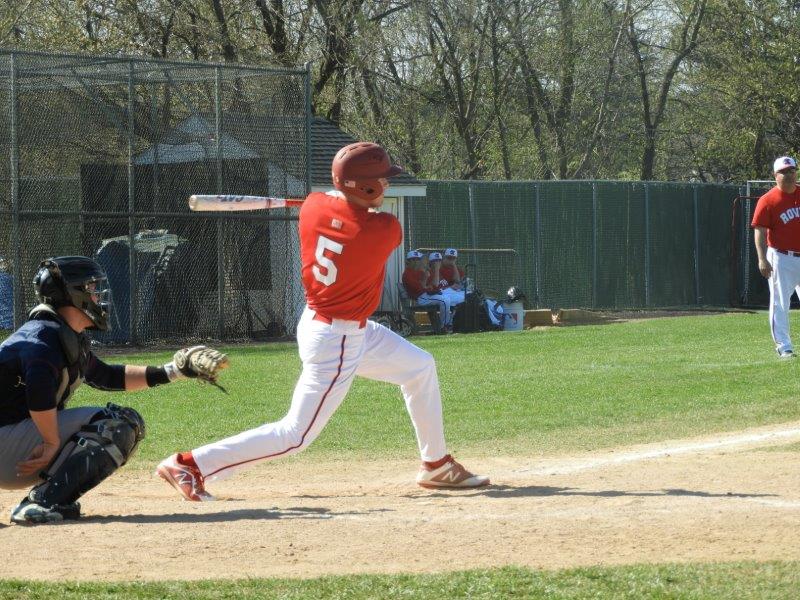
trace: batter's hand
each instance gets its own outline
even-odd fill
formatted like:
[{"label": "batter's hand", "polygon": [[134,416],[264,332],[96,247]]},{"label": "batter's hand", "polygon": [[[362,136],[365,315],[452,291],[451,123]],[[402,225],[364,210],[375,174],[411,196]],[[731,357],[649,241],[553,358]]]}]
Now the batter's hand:
[{"label": "batter's hand", "polygon": [[17,476],[28,476],[39,472],[47,468],[59,451],[59,445],[43,442],[35,447],[27,459],[16,464]]},{"label": "batter's hand", "polygon": [[758,261],[758,267],[760,272],[765,278],[769,278],[771,275],[773,270],[771,265],[766,259]]}]

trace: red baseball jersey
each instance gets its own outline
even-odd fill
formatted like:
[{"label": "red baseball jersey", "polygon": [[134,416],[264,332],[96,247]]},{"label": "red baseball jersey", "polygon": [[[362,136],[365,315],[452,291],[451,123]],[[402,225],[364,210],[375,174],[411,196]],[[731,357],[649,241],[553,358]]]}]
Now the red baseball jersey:
[{"label": "red baseball jersey", "polygon": [[791,194],[783,192],[776,186],[759,198],[751,223],[752,227],[767,227],[767,246],[782,250],[800,251],[800,186]]},{"label": "red baseball jersey", "polygon": [[308,195],[299,212],[299,227],[303,285],[308,306],[325,317],[359,321],[368,318],[378,307],[383,287],[386,260],[402,240],[402,229],[398,220],[389,213],[371,212],[348,201],[340,196],[317,192]]},{"label": "red baseball jersey", "polygon": [[428,284],[429,276],[427,271],[413,268],[406,268],[402,275],[402,282],[410,297],[415,300],[423,293],[428,291]]},{"label": "red baseball jersey", "polygon": [[456,283],[455,270],[457,266],[458,269],[458,273],[461,279],[463,279],[464,273],[463,269],[462,269],[456,265],[450,265],[442,264],[440,268],[439,274],[441,279],[447,280],[449,286]]}]

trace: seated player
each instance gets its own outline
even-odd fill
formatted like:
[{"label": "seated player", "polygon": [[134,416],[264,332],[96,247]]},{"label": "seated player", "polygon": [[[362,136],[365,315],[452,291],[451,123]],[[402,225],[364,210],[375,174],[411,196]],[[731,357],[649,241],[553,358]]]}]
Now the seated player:
[{"label": "seated player", "polygon": [[416,303],[424,306],[429,305],[437,305],[439,309],[439,317],[444,332],[452,332],[452,314],[450,300],[441,294],[437,285],[432,282],[429,271],[425,268],[423,260],[424,256],[420,251],[412,250],[407,253],[406,266],[402,276],[402,282],[408,294]]},{"label": "seated player", "polygon": [[451,306],[455,307],[465,301],[465,291],[462,283],[464,275],[464,271],[456,263],[458,253],[455,248],[449,248],[444,251],[438,271],[437,279],[442,294],[450,299]]}]

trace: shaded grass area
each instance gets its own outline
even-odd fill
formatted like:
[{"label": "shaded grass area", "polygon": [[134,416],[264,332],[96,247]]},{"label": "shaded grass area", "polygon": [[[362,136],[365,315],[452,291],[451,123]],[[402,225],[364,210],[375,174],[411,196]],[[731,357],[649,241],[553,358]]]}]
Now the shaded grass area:
[{"label": "shaded grass area", "polygon": [[[414,338],[415,342],[436,357],[443,395],[446,433],[452,451],[477,455],[529,455],[581,451],[800,419],[799,386],[800,360],[782,361],[775,358],[764,313],[664,318],[599,325],[539,329],[516,333],[494,333]],[[176,450],[184,450],[281,418],[286,412],[300,367],[294,343],[230,347],[232,366],[221,379],[230,392],[227,397],[212,387],[188,381],[127,395],[105,393],[82,386],[73,405],[125,402],[139,409],[148,421],[148,437],[141,445],[133,464],[151,463]],[[416,459],[415,436],[398,387],[359,378],[319,439],[299,459],[363,456]],[[113,357],[113,362],[160,364],[169,360],[170,352]]]},{"label": "shaded grass area", "polygon": [[435,600],[460,598],[481,599],[514,598],[582,599],[597,598],[668,599],[786,599],[795,598],[800,585],[800,570],[795,562],[777,562],[761,563],[736,563],[680,565],[639,565],[620,567],[574,569],[550,572],[516,568],[477,570],[431,575],[369,575],[328,577],[306,580],[275,579],[263,580],[133,583],[52,583],[0,582],[0,599],[43,599],[60,598],[64,600],[132,598],[141,599],[235,599],[262,598],[300,599],[340,599],[410,598]]}]

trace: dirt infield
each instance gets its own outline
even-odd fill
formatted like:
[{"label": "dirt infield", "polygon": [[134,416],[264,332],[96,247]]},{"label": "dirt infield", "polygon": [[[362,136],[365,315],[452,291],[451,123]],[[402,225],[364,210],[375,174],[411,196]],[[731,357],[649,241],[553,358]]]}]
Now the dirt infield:
[{"label": "dirt infield", "polygon": [[411,484],[416,465],[409,462],[336,463],[276,462],[208,487],[222,499],[215,503],[195,504],[179,501],[171,488],[142,472],[120,473],[84,498],[85,519],[80,522],[38,527],[8,526],[8,509],[19,499],[20,492],[0,492],[0,545],[8,556],[0,567],[0,578],[63,580],[141,580],[270,577],[311,577],[325,574],[423,572],[512,565],[546,568],[647,562],[800,559],[800,457],[800,422],[704,438],[625,448],[570,457],[518,459],[470,459],[468,465],[492,475],[495,486],[479,491],[430,493]]}]

